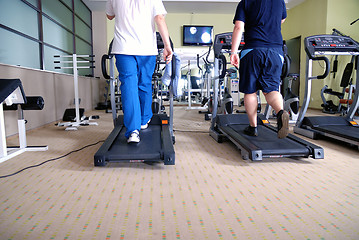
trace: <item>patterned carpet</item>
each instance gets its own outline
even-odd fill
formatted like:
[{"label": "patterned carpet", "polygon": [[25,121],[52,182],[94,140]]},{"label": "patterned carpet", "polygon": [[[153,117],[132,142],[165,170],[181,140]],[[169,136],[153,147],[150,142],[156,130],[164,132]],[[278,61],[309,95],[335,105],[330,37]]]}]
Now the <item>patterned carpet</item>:
[{"label": "patterned carpet", "polygon": [[[0,179],[0,239],[151,239],[155,240],[190,239],[286,239],[359,239],[359,150],[332,142],[320,140],[312,142],[325,148],[325,159],[267,159],[260,162],[243,161],[235,146],[228,142],[218,144],[208,135],[209,123],[195,110],[186,111],[184,107],[175,107],[176,165],[168,167],[162,164],[150,165],[139,163],[112,163],[104,167],[93,167],[94,154],[112,129],[111,113],[93,112],[100,115],[99,126],[82,127],[77,131],[66,131],[51,124],[28,132],[28,145],[49,145],[49,150],[45,152],[27,152],[0,164],[0,177],[60,156],[90,144],[95,144],[66,156],[23,171],[15,175]],[[9,137],[7,145],[17,144],[17,137]]]}]

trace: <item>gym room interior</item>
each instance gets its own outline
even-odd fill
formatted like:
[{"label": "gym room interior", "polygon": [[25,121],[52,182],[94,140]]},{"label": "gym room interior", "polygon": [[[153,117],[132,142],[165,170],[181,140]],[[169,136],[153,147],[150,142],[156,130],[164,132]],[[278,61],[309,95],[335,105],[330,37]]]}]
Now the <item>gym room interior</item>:
[{"label": "gym room interior", "polygon": [[[198,112],[208,106],[202,103],[204,91],[191,91],[191,77],[197,77],[199,85],[203,84],[204,59],[215,62],[213,46],[192,45],[184,44],[184,26],[211,26],[213,44],[216,35],[233,32],[233,19],[239,0],[162,0],[168,13],[165,17],[174,51],[181,61],[181,82],[173,101],[172,124],[174,159],[171,165],[163,161],[147,162],[137,158],[129,161],[116,161],[101,165],[96,164],[94,157],[114,129],[113,108],[108,105],[110,84],[103,74],[110,69],[109,61],[102,61],[114,36],[114,21],[107,20],[105,10],[106,0],[0,0],[0,83],[16,79],[17,88],[1,97],[0,128],[1,135],[0,176],[0,239],[16,240],[29,239],[144,239],[148,240],[203,239],[283,239],[330,240],[359,239],[359,140],[344,141],[327,135],[311,138],[294,131],[297,125],[296,118],[289,126],[290,134],[321,150],[318,156],[292,156],[270,154],[254,161],[247,150],[225,138],[224,142],[218,142],[210,135],[213,120]],[[289,74],[298,74],[290,86],[303,110],[309,67],[313,77],[328,71],[325,79],[313,79],[305,116],[344,117],[352,112],[351,123],[354,130],[359,130],[357,75],[359,44],[359,0],[285,0],[288,15],[282,26],[282,35],[287,44],[290,67],[283,88],[288,88]],[[317,35],[333,35],[334,39],[350,39],[350,49],[326,56],[330,64],[310,59],[307,47],[305,39]],[[241,104],[242,93],[234,90],[237,74],[227,75],[233,96],[234,115],[244,110]],[[38,110],[24,109],[14,100],[20,98],[35,96],[43,101]],[[83,118],[79,125],[64,121],[65,111],[70,108],[77,117],[79,107]],[[161,99],[165,114],[169,114],[171,101]],[[262,113],[267,103],[261,93],[259,99]],[[334,104],[335,110],[324,107],[323,96],[326,101]],[[10,157],[12,146],[18,146],[19,152]],[[343,87],[341,81],[345,74],[350,83]],[[325,87],[341,94],[322,93]],[[216,78],[215,69],[211,67],[209,76]],[[276,119],[268,118],[270,125],[276,126]],[[5,109],[12,103],[17,107],[12,110]],[[346,75],[349,63],[353,63],[350,73]],[[168,88],[164,89],[165,94],[164,98],[168,97]],[[30,149],[42,146],[39,151]],[[81,68],[74,68],[75,61]]]}]

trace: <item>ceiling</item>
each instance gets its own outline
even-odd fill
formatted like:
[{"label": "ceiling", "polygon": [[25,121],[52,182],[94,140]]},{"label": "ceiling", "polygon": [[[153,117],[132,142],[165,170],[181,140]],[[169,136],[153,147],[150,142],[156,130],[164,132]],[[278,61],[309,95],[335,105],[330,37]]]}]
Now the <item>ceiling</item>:
[{"label": "ceiling", "polygon": [[[234,12],[239,0],[195,0],[197,1],[189,0],[162,0],[168,13],[190,13],[215,14],[213,13],[222,14],[226,14]],[[82,0],[92,11],[105,11],[105,5],[108,0]],[[288,9],[292,8],[297,5],[301,3],[306,0],[285,0]]]}]

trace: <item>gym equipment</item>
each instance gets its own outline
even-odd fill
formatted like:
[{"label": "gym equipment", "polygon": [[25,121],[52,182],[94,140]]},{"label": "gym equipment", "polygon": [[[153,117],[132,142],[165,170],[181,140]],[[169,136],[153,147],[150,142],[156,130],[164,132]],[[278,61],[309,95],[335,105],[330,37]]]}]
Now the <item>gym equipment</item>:
[{"label": "gym equipment", "polygon": [[324,157],[324,152],[322,148],[297,137],[289,133],[288,138],[280,139],[277,136],[277,131],[275,127],[271,126],[266,118],[262,115],[258,115],[258,126],[259,136],[257,137],[248,136],[242,131],[249,125],[248,116],[245,114],[217,114],[217,104],[219,80],[219,56],[222,50],[231,48],[232,33],[223,33],[215,36],[214,49],[215,65],[214,105],[212,119],[210,130],[210,136],[220,143],[226,140],[230,140],[234,144],[240,149],[243,160],[249,159],[258,161],[264,158],[283,157],[312,157],[317,159]]},{"label": "gym equipment", "polygon": [[203,58],[204,66],[203,81],[202,88],[206,90],[202,92],[204,93],[204,94],[202,98],[201,105],[205,110],[200,110],[199,113],[201,114],[205,114],[205,120],[209,120],[211,119],[211,115],[213,104],[213,97],[212,92],[213,94],[212,83],[212,75],[213,63],[208,60],[208,59],[210,52],[210,48],[207,53],[207,54],[206,58]]},{"label": "gym equipment", "polygon": [[[109,55],[110,63],[110,81],[111,103],[114,128],[104,143],[99,149],[94,156],[94,166],[104,166],[109,162],[143,162],[147,163],[160,162],[164,162],[165,165],[175,165],[175,154],[173,145],[175,142],[175,138],[173,132],[173,100],[172,83],[175,76],[175,70],[176,66],[175,61],[175,54],[172,58],[172,69],[171,82],[169,87],[170,93],[169,99],[170,97],[169,117],[165,114],[154,114],[149,124],[147,129],[140,131],[141,141],[137,144],[128,144],[125,135],[126,130],[123,121],[123,115],[117,116],[117,110],[115,104],[115,88],[117,80],[114,76],[114,54]],[[159,55],[163,51],[164,45],[158,33],[157,36],[157,46],[159,50]],[[110,46],[109,52],[111,52],[111,48]]]},{"label": "gym equipment", "polygon": [[[236,70],[230,69],[223,69],[224,73],[225,73],[225,77],[221,77],[221,74],[219,77],[219,83],[222,88],[223,86],[223,90],[219,90],[219,98],[217,114],[232,114],[233,112],[233,99],[229,91],[228,87],[224,83],[228,81],[228,77]],[[211,115],[213,111],[214,103],[213,104],[214,99],[213,95],[212,95],[209,100],[208,105],[208,113],[205,114],[205,120],[209,120],[211,119]],[[227,63],[222,61],[220,65],[222,65],[227,64]]]},{"label": "gym equipment", "polygon": [[[331,89],[326,85],[322,88],[321,93],[321,97],[323,102],[322,106],[323,108],[322,112],[332,114],[343,112],[347,111],[346,110],[341,104],[346,102],[341,100],[349,100],[351,95],[352,94],[348,92],[349,97],[348,99],[344,99],[347,88],[352,86],[352,81],[351,77],[353,70],[355,57],[353,55],[351,61],[345,67],[340,85],[340,86],[342,88],[342,92],[335,91]],[[324,94],[326,94],[338,97],[339,101],[338,105],[335,105],[331,99],[327,101]]]},{"label": "gym equipment", "polygon": [[[233,89],[233,83],[229,83],[230,77],[237,72],[235,69],[227,69],[227,60],[224,54],[220,53],[219,56],[219,80],[218,96],[217,111],[218,114],[232,114],[234,109],[233,104],[233,99],[231,93],[232,89],[233,93],[237,94],[238,99],[238,89],[237,89]],[[207,96],[203,99],[202,106],[207,105],[207,111],[199,111],[199,113],[205,113],[205,120],[210,120],[212,115],[214,103],[213,104],[214,98],[213,92],[207,91]],[[212,82],[212,86],[214,84],[213,79],[210,79],[207,83]],[[209,90],[210,84],[207,84]],[[209,62],[205,64],[209,66]],[[229,90],[228,84],[230,84],[230,88]],[[207,74],[207,78],[208,76],[211,74]],[[237,84],[237,88],[238,88],[238,81]],[[220,41],[225,41],[224,39]]]},{"label": "gym equipment", "polygon": [[[44,101],[42,97],[26,97],[20,79],[0,79],[0,136],[1,134],[0,143],[0,162],[3,162],[22,153],[26,151],[44,151],[48,150],[48,146],[27,146],[26,137],[26,129],[25,125],[26,121],[24,118],[23,110],[42,110],[44,106]],[[18,110],[18,123],[19,145],[18,147],[8,147],[6,143],[6,139],[4,117],[4,110]]]},{"label": "gym equipment", "polygon": [[[200,103],[202,102],[204,97],[207,97],[203,94],[206,92],[204,88],[205,83],[205,79],[203,76],[203,69],[200,67],[199,62],[200,61],[199,54],[197,54],[195,59],[188,59],[187,69],[188,69],[186,76],[187,78],[187,88],[185,91],[186,96],[187,94],[188,107],[185,109],[190,110],[196,109],[200,110],[204,110],[206,108],[203,106],[194,106],[193,107],[192,102],[194,99],[195,103]],[[195,61],[194,60],[196,61],[196,65],[198,70],[198,75],[200,76],[192,76],[191,61]]]},{"label": "gym equipment", "polygon": [[[169,101],[169,93],[167,85],[171,84],[171,77],[168,72],[172,72],[172,65],[168,65],[161,60],[161,54],[156,55],[156,65],[155,70],[152,76],[152,101],[151,108],[153,114],[165,114],[165,107],[163,103],[165,101]],[[156,32],[157,43],[158,49],[163,49],[164,47],[161,36],[160,36],[159,32]],[[170,45],[173,50],[173,43],[170,38]],[[161,64],[165,66],[161,70]],[[178,61],[180,59],[174,58]],[[176,53],[173,54],[176,55]]]},{"label": "gym equipment", "polygon": [[[110,99],[109,92],[110,80],[109,82],[110,77],[108,74],[107,68],[107,64],[109,57],[110,52],[109,54],[104,54],[101,58],[101,71],[103,76],[106,81],[105,92],[103,96],[104,97],[104,101],[97,104],[96,110],[106,110],[106,113],[108,113],[108,110],[111,108],[110,103]],[[113,42],[110,43],[110,44],[111,45]]]},{"label": "gym equipment", "polygon": [[350,25],[352,25],[358,21],[359,21],[359,18],[350,23]]},{"label": "gym equipment", "polygon": [[[290,119],[290,123],[296,123],[299,113],[299,97],[292,92],[292,82],[297,80],[299,78],[299,74],[289,74],[290,64],[291,64],[291,60],[287,53],[287,48],[284,41],[283,41],[284,60],[281,77],[281,93],[283,97],[283,109],[287,111],[289,113]],[[274,118],[276,115],[269,104],[266,104],[266,108],[265,109],[264,114],[267,119],[272,118]],[[283,91],[285,81],[288,81],[288,85],[286,89],[284,90]],[[260,109],[260,106],[258,106],[258,109]],[[270,115],[270,112],[272,112],[272,115]]]},{"label": "gym equipment", "polygon": [[227,69],[227,62],[226,58],[224,54],[220,54],[219,56],[220,62],[219,60],[220,66],[219,83],[221,87],[223,84],[223,94],[220,95],[218,106],[218,110],[217,113],[220,114],[232,114],[233,112],[233,99],[231,95],[227,86],[229,78],[232,74],[237,72],[236,70],[232,69]]},{"label": "gym equipment", "polygon": [[[330,64],[329,59],[324,55],[344,55],[355,56],[356,84],[356,89],[358,89],[359,85],[358,57],[359,55],[359,43],[348,36],[326,35],[315,35],[304,38],[305,50],[307,54],[307,60],[305,94],[303,104],[295,127],[294,128],[294,132],[314,139],[323,136],[339,140],[354,145],[359,146],[359,126],[353,119],[359,105],[359,91],[356,90],[353,99],[353,102],[348,112],[345,116],[317,116],[305,117],[310,101],[312,80],[319,79],[324,79],[329,74]],[[312,67],[313,61],[325,61],[325,74],[318,76],[312,76]]]},{"label": "gym equipment", "polygon": [[293,81],[297,81],[299,77],[299,74],[293,74],[295,73],[291,74],[288,74],[288,86],[285,91],[284,98],[284,110],[286,110],[289,114],[290,118],[290,122],[296,123],[295,122],[297,121],[299,113],[299,97],[292,92],[292,88],[291,88]]},{"label": "gym equipment", "polygon": [[[95,109],[102,110],[100,109],[105,109],[106,113],[108,113],[112,112],[111,108],[110,83],[110,77],[108,73],[107,64],[112,56],[110,52],[109,53],[102,56],[101,61],[101,68],[103,76],[106,80],[107,85],[105,88],[104,98],[104,102],[98,104],[98,107]],[[120,89],[119,85],[115,85],[115,102],[116,110],[122,110],[121,98]],[[113,49],[112,48],[113,41],[111,41],[109,49]]]},{"label": "gym equipment", "polygon": [[[98,125],[97,122],[90,122],[90,120],[97,119],[100,117],[96,115],[88,117],[83,116],[84,109],[80,110],[80,102],[78,86],[78,69],[92,68],[96,67],[92,65],[90,66],[83,66],[85,65],[80,66],[77,64],[88,63],[94,64],[94,60],[77,60],[77,58],[84,58],[88,57],[90,58],[95,56],[93,55],[80,55],[75,54],[71,55],[63,55],[65,56],[56,55],[53,57],[58,58],[65,58],[65,59],[69,58],[73,60],[65,60],[53,61],[57,64],[65,63],[69,63],[73,65],[70,67],[62,67],[56,66],[55,69],[73,69],[74,83],[74,89],[75,99],[74,97],[75,109],[66,109],[63,117],[63,121],[69,120],[66,122],[60,122],[55,125],[61,127],[66,127],[65,130],[78,130],[78,126]],[[71,113],[75,112],[74,117]],[[81,110],[82,114],[79,114]]]},{"label": "gym equipment", "polygon": [[[165,109],[163,102],[162,87],[159,82],[162,76],[162,74],[158,72],[155,72],[152,77],[152,104],[151,106],[153,115],[154,114],[158,114],[164,111]],[[157,71],[159,70],[154,70]]]}]

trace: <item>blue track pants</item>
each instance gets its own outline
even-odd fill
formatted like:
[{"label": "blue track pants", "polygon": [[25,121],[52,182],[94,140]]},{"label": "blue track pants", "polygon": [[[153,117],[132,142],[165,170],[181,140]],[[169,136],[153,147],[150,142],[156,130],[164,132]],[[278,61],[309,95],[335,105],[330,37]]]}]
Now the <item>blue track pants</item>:
[{"label": "blue track pants", "polygon": [[152,100],[152,76],[154,72],[156,63],[156,56],[139,56],[116,54],[116,66],[119,73],[119,79],[121,83],[120,89],[121,91],[121,98],[124,117],[124,124],[126,128],[125,136],[128,138],[131,133],[135,130],[140,131],[141,125],[145,125],[152,117],[152,112],[151,108]]}]

